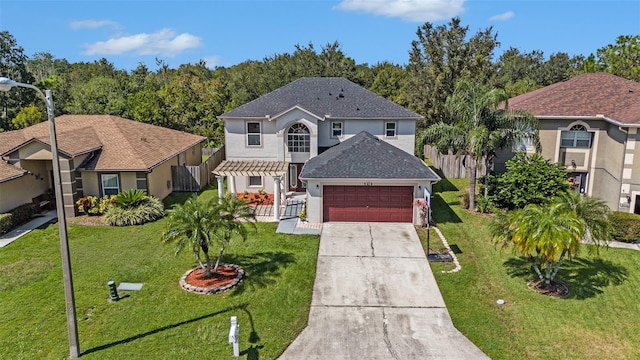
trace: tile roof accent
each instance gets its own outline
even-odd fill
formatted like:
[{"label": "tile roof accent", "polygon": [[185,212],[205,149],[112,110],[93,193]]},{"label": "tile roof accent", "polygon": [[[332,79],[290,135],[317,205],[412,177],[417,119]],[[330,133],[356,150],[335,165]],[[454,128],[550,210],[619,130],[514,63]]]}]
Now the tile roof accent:
[{"label": "tile roof accent", "polygon": [[317,77],[313,78],[301,78],[241,106],[220,116],[222,118],[255,118],[274,117],[286,112],[297,106],[302,108],[322,119],[326,116],[333,118],[407,118],[418,119],[423,117],[408,110],[344,78],[328,77],[324,78]]},{"label": "tile roof accent", "polygon": [[[149,170],[206,139],[204,137],[162,127],[108,115],[63,115],[55,119],[58,145],[60,151],[70,156],[74,156],[94,150],[101,149],[93,159],[85,165],[85,170],[108,171],[142,171]],[[46,121],[24,129],[0,133],[0,154],[4,154],[34,139],[49,144],[49,125]]]},{"label": "tile roof accent", "polygon": [[268,161],[252,160],[248,161],[234,160],[225,160],[218,165],[212,172],[217,175],[222,176],[279,176],[287,174],[288,164],[289,163],[276,161]]},{"label": "tile roof accent", "polygon": [[0,183],[24,176],[27,172],[26,170],[18,168],[18,167],[8,164],[0,159]]},{"label": "tile roof accent", "polygon": [[420,159],[384,141],[365,131],[363,131],[313,158],[306,162],[299,177],[303,179],[314,179],[319,178],[328,179],[408,179],[437,181],[442,179]]},{"label": "tile roof accent", "polygon": [[600,115],[620,123],[629,124],[640,124],[640,84],[608,73],[588,73],[527,93],[517,96],[508,100],[509,109],[526,111],[538,117],[596,117]]}]

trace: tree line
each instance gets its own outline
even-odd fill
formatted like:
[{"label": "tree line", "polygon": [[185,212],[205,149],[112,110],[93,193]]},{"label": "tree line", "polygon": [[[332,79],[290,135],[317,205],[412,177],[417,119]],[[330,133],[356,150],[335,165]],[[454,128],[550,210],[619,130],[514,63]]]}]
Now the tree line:
[{"label": "tree line", "polygon": [[[338,42],[328,43],[317,50],[312,43],[295,46],[293,52],[272,55],[260,60],[248,60],[234,66],[209,69],[204,61],[181,65],[173,70],[161,59],[156,59],[154,70],[141,63],[131,71],[118,69],[105,58],[92,62],[71,63],[44,51],[28,57],[8,30],[0,32],[0,76],[53,90],[56,114],[108,114],[206,136],[211,147],[224,143],[223,123],[217,116],[301,77],[344,77],[392,101],[424,116],[424,120],[419,122],[417,131],[421,132],[432,124],[454,122],[445,105],[459,80],[466,79],[487,87],[503,89],[511,97],[564,80],[581,73],[605,71],[636,81],[640,80],[640,36],[620,36],[611,44],[598,49],[595,54],[571,56],[562,52],[551,54],[547,59],[542,51],[536,50],[527,53],[511,47],[495,58],[494,53],[500,44],[492,26],[472,34],[458,17],[445,24],[436,26],[429,22],[418,27],[415,40],[410,44],[409,59],[405,66],[384,61],[373,65],[359,64],[346,55]],[[15,130],[45,120],[44,103],[37,99],[33,91],[19,89],[0,93],[0,131]]]}]

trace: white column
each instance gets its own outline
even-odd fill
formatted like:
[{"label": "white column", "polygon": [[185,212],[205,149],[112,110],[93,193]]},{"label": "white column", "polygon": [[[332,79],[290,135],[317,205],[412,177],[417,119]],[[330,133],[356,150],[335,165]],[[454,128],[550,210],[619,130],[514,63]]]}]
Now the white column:
[{"label": "white column", "polygon": [[220,203],[221,202],[224,195],[224,176],[216,176],[218,187],[218,198],[220,199]]},{"label": "white column", "polygon": [[280,183],[281,179],[278,175],[273,177],[274,183],[274,203],[273,207],[274,211],[274,219],[275,221],[279,221],[280,215],[280,203],[281,205],[280,196]]},{"label": "white column", "polygon": [[236,193],[235,177],[230,175],[229,177],[228,175],[228,188],[231,193],[235,195]]}]

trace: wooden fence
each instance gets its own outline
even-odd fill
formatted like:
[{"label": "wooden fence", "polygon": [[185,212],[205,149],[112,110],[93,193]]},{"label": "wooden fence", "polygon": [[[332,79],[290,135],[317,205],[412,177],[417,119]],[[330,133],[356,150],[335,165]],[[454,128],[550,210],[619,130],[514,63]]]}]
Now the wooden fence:
[{"label": "wooden fence", "polygon": [[[467,170],[465,166],[466,162],[471,159],[466,159],[468,156],[457,155],[453,154],[442,154],[435,148],[429,145],[425,145],[424,149],[424,153],[432,162],[436,168],[440,170],[440,176],[444,175],[445,178],[468,178]],[[477,168],[477,176],[480,177],[486,175],[486,171],[483,158],[482,160],[478,161]]]},{"label": "wooden fence", "polygon": [[207,160],[197,166],[173,166],[171,167],[173,187],[173,191],[197,192],[205,188],[208,184],[214,180],[214,176],[212,172],[225,158],[225,151],[224,147],[213,149],[202,149],[203,155],[207,155],[210,157]]}]

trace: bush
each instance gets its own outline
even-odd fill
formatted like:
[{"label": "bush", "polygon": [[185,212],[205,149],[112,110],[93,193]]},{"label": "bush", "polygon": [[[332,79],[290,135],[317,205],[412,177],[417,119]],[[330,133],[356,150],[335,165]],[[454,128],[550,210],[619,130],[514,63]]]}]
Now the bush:
[{"label": "bush", "polygon": [[116,196],[114,195],[106,195],[101,198],[90,196],[83,197],[76,201],[77,210],[81,213],[85,213],[89,215],[100,215],[104,214],[111,205],[114,204]]},{"label": "bush", "polygon": [[15,227],[20,225],[28,221],[37,213],[39,209],[35,204],[31,203],[27,203],[19,206],[13,209],[8,213],[0,215],[0,235],[7,232]]},{"label": "bush", "polygon": [[611,235],[614,240],[626,242],[636,242],[640,237],[640,215],[630,213],[614,211],[609,215],[609,220],[611,227]]},{"label": "bush", "polygon": [[464,192],[460,197],[460,204],[463,209],[469,209],[470,203],[470,197],[468,192]]},{"label": "bush", "polygon": [[480,197],[476,199],[476,210],[481,213],[492,213],[494,208],[494,207],[491,201],[487,198],[484,197]]},{"label": "bush", "polygon": [[104,215],[105,222],[112,226],[122,226],[139,225],[157,220],[165,215],[164,211],[164,207],[161,201],[154,197],[147,197],[144,201],[140,202],[136,207],[121,207],[117,205],[109,207],[109,208]]},{"label": "bush", "polygon": [[118,207],[125,208],[132,208],[136,207],[145,201],[149,197],[143,191],[136,189],[132,189],[119,193],[115,198],[115,203]]}]

